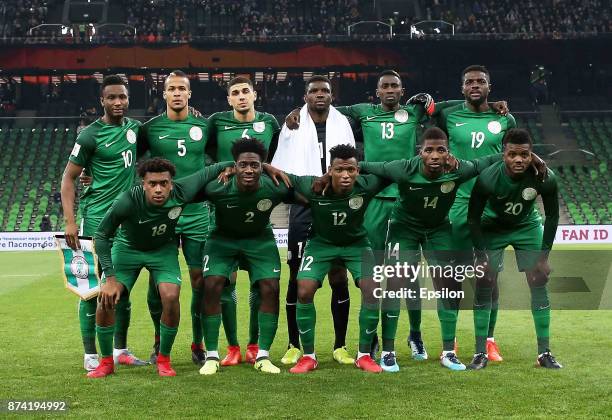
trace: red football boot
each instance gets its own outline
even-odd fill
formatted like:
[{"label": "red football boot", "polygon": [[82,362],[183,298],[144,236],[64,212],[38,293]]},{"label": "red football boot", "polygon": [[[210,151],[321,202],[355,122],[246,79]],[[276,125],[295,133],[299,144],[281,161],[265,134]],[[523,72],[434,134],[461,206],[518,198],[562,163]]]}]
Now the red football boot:
[{"label": "red football boot", "polygon": [[99,366],[94,370],[87,373],[87,377],[92,378],[100,378],[105,377],[114,373],[114,367],[113,356],[108,356],[106,357],[102,357],[100,360]]},{"label": "red football boot", "polygon": [[296,365],[289,370],[290,373],[294,373],[298,374],[302,373],[306,373],[313,370],[317,368],[318,362],[314,358],[307,356],[302,356],[298,361]]},{"label": "red football boot", "polygon": [[157,368],[159,376],[176,376],[176,372],[172,367],[170,361],[170,357],[163,355],[160,352],[157,359]]},{"label": "red football boot", "polygon": [[382,372],[382,368],[372,359],[370,355],[365,355],[355,360],[355,364],[358,368],[367,372],[378,373]]},{"label": "red football boot", "polygon": [[249,344],[248,343],[247,348],[245,355],[245,362],[247,363],[254,364],[256,360],[257,354],[259,350],[258,344]]},{"label": "red football boot", "polygon": [[240,346],[228,346],[227,349],[228,352],[224,359],[220,362],[221,366],[234,366],[239,364],[242,362],[242,358]]}]

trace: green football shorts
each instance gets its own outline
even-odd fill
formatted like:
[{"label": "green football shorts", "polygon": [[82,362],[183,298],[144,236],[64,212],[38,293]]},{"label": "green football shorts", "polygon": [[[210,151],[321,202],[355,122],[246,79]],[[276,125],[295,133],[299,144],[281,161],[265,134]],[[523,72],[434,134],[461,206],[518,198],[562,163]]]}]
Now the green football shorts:
[{"label": "green football shorts", "polygon": [[186,262],[190,269],[202,269],[202,260],[205,242],[208,236],[209,222],[208,207],[203,207],[200,214],[191,214],[193,211],[186,215],[181,215],[178,221],[175,231],[177,236],[180,240],[181,245]]},{"label": "green football shorts", "polygon": [[336,246],[314,238],[308,241],[307,240],[299,271],[297,275],[297,280],[311,279],[322,283],[325,277],[333,266],[345,266],[351,274],[357,287],[362,277],[371,278],[374,261],[374,255],[370,244],[367,239],[357,242],[349,246]]},{"label": "green football shorts", "polygon": [[378,198],[373,198],[369,204],[364,216],[364,222],[363,224],[366,229],[369,241],[373,250],[380,252],[384,251],[388,225],[392,210],[395,205],[396,200],[391,198],[386,199]]},{"label": "green football shorts", "polygon": [[437,227],[428,229],[399,223],[391,220],[389,224],[385,254],[385,264],[393,264],[397,262],[412,264],[418,264],[421,260],[421,250],[429,265],[437,264],[442,265],[448,264],[452,259],[452,235],[450,223],[446,222],[442,225]]},{"label": "green football shorts", "polygon": [[513,247],[515,251],[515,257],[519,271],[527,271],[535,267],[541,255],[541,250],[543,235],[543,225],[534,223],[529,225],[519,227],[509,228],[495,224],[487,225],[483,225],[483,231],[487,252],[489,259],[489,266],[493,270],[499,272],[503,271],[504,253],[505,248],[509,246]]},{"label": "green football shorts", "polygon": [[218,276],[227,277],[239,267],[248,272],[251,284],[263,279],[279,279],[281,271],[280,257],[272,230],[268,229],[262,234],[255,237],[238,239],[226,237],[213,233],[206,242],[202,266],[204,276]]},{"label": "green football shorts", "polygon": [[[145,251],[135,250],[121,243],[115,242],[112,248],[111,253],[117,281],[124,285],[129,293],[138,279],[141,270],[145,268],[150,272],[156,284],[165,283],[172,283],[180,286],[182,282],[178,259],[178,249],[175,243],[169,243],[157,249]],[[102,281],[106,281],[104,275]]]}]

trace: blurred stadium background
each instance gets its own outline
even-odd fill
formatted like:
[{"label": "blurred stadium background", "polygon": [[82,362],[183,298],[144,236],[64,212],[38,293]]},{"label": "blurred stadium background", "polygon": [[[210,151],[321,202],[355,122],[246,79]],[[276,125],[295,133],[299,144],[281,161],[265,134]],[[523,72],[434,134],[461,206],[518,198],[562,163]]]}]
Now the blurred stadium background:
[{"label": "blurred stadium background", "polygon": [[[63,230],[59,192],[60,176],[77,132],[99,115],[98,86],[104,74],[119,73],[129,82],[131,97],[130,115],[143,120],[159,113],[166,107],[161,97],[163,78],[176,67],[190,74],[193,92],[191,104],[205,115],[228,108],[223,84],[235,75],[244,74],[254,79],[258,93],[256,108],[275,114],[282,124],[285,114],[302,103],[303,81],[315,72],[332,78],[337,105],[373,101],[377,72],[391,67],[402,74],[407,95],[429,91],[437,101],[460,98],[459,77],[461,69],[470,64],[485,64],[492,74],[492,99],[506,99],[520,126],[529,128],[537,143],[537,152],[546,157],[562,177],[562,224],[612,224],[612,201],[608,179],[612,146],[612,58],[605,50],[612,40],[612,5],[602,0],[515,0],[448,1],[404,0],[251,0],[243,1],[221,0],[87,0],[4,0],[0,6],[0,143],[3,151],[0,172],[0,231]],[[287,223],[282,210],[274,217],[277,227]]]}]

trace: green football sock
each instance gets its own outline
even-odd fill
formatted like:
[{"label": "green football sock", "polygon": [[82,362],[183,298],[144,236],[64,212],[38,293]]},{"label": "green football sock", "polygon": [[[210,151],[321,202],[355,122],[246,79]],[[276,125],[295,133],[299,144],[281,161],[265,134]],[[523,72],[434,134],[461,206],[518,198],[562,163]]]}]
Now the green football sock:
[{"label": "green football sock", "polygon": [[239,344],[237,336],[237,300],[235,288],[236,287],[234,283],[224,287],[221,295],[222,317],[223,324],[228,344],[232,346],[236,346]]},{"label": "green football sock", "polygon": [[531,299],[532,311],[535,327],[538,346],[538,355],[546,351],[550,348],[549,344],[550,328],[550,303],[546,286],[541,286],[537,287],[531,287]]},{"label": "green football sock", "polygon": [[260,303],[261,302],[260,297],[259,289],[255,288],[251,288],[249,295],[249,306],[250,310],[249,327],[249,339],[248,344],[254,344],[258,342],[259,334],[259,324],[258,319]]},{"label": "green football sock", "polygon": [[487,337],[494,337],[494,333],[498,314],[499,301],[494,301],[496,302],[492,302],[488,328]]},{"label": "green football sock", "polygon": [[115,324],[105,327],[96,325],[95,327],[100,349],[100,356],[105,357],[113,356],[113,337],[115,329]]},{"label": "green football sock", "polygon": [[165,356],[169,356],[178,331],[178,327],[170,327],[161,322],[160,327],[160,354]]},{"label": "green football sock", "polygon": [[371,346],[373,333],[375,334],[378,326],[379,318],[379,308],[369,308],[364,305],[362,305],[360,309],[359,318],[359,352],[364,353],[369,353]]},{"label": "green football sock", "polygon": [[316,311],[314,303],[303,304],[298,302],[296,306],[296,318],[303,350],[305,354],[310,354],[314,353],[315,330],[316,320]]},{"label": "green football sock", "polygon": [[449,299],[438,299],[438,317],[440,322],[443,345],[443,351],[452,351],[454,348],[454,342],[456,333],[457,315],[457,311]]},{"label": "green football sock", "polygon": [[203,297],[203,293],[202,289],[197,288],[193,288],[192,291],[190,311],[191,312],[192,330],[192,339],[194,344],[199,345],[202,341],[203,336],[202,331],[202,327],[200,309],[200,304]]},{"label": "green football sock", "polygon": [[383,349],[381,350],[390,352],[394,351],[394,343],[397,331],[398,324],[400,311],[399,309],[383,309],[381,313],[381,325],[382,329]]},{"label": "green football sock", "polygon": [[486,353],[486,340],[490,325],[489,316],[491,312],[491,304],[492,288],[477,287],[475,293],[475,297],[473,306],[474,326],[476,341],[475,353]]},{"label": "green football sock", "polygon": [[277,313],[269,313],[260,311],[258,314],[258,318],[260,335],[258,341],[259,349],[269,351],[270,348],[274,340],[277,331],[279,314]]},{"label": "green football sock", "polygon": [[149,282],[149,286],[147,294],[147,303],[150,315],[154,325],[155,335],[158,336],[160,335],[160,326],[162,310],[162,305],[161,298],[157,289],[157,287],[153,279],[150,276]]},{"label": "green football sock", "polygon": [[119,349],[123,349],[127,348],[127,335],[131,317],[131,303],[126,295],[122,295],[116,306],[115,315],[116,316],[115,321],[114,348]]},{"label": "green football sock", "polygon": [[[421,299],[418,297],[414,298],[406,298],[406,306],[408,310],[410,333],[416,333],[421,331],[421,321],[422,317],[421,308]],[[417,297],[419,294],[419,283],[418,279],[414,282],[410,283],[410,289],[415,291]]]},{"label": "green football sock", "polygon": [[221,323],[221,314],[215,314],[213,315],[203,315],[202,321],[204,332],[204,341],[207,351],[218,351],[218,347],[219,331]]},{"label": "green football sock", "polygon": [[420,332],[421,330],[421,324],[422,312],[419,308],[419,310],[408,310],[409,322],[410,328],[410,332]]},{"label": "green football sock", "polygon": [[97,354],[96,343],[96,331],[95,316],[97,304],[97,298],[91,298],[93,299],[79,301],[78,314],[82,340],[84,348],[84,352],[87,354]]}]

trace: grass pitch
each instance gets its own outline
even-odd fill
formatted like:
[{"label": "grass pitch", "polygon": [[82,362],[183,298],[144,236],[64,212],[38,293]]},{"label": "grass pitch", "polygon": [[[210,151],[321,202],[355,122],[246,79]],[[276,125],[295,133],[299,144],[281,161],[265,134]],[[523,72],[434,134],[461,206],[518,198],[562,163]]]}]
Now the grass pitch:
[{"label": "grass pitch", "polygon": [[[1,270],[0,279],[0,400],[66,400],[69,406],[66,416],[84,418],[240,418],[370,418],[374,417],[399,418],[531,417],[603,418],[612,416],[612,368],[608,360],[612,322],[611,311],[591,310],[553,311],[551,343],[555,354],[565,368],[557,372],[534,368],[536,348],[531,312],[524,310],[500,311],[496,335],[505,361],[479,372],[452,372],[440,367],[436,357],[441,347],[436,312],[429,310],[423,314],[423,336],[431,359],[424,362],[411,361],[405,340],[408,328],[406,314],[402,313],[397,342],[398,360],[402,370],[397,374],[366,374],[351,366],[338,366],[332,359],[333,330],[329,308],[330,291],[327,285],[317,294],[317,350],[320,363],[318,371],[302,376],[290,375],[285,367],[280,375],[271,376],[257,372],[249,365],[225,368],[212,377],[202,377],[190,357],[189,286],[184,287],[182,297],[182,319],[172,356],[177,378],[159,378],[153,366],[134,368],[118,367],[116,375],[100,380],[86,379],[82,366],[82,348],[76,315],[77,297],[64,290],[58,267],[58,254],[51,252],[0,253]],[[143,275],[132,293],[132,322],[128,339],[129,346],[139,357],[148,358],[152,343],[152,326],[146,307],[146,282]],[[465,364],[470,361],[473,351],[472,311],[461,311],[458,328],[459,356]],[[284,302],[288,271],[284,264],[282,275],[280,324],[270,356],[279,364],[287,342]],[[238,281],[239,311],[239,338],[245,347],[247,336],[248,283],[242,272]],[[351,353],[357,348],[359,296],[357,289],[351,287],[351,316],[347,341]],[[525,285],[523,277],[508,272],[517,284]],[[600,261],[609,276],[610,259]],[[225,344],[222,331],[222,350]]]}]

